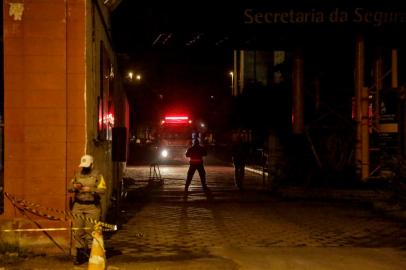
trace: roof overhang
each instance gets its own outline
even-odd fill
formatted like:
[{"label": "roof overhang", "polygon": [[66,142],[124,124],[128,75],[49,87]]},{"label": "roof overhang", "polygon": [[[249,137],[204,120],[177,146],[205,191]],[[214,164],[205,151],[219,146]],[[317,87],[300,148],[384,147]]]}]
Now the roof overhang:
[{"label": "roof overhang", "polygon": [[121,0],[103,0],[103,4],[111,11],[115,10],[120,4],[123,1]]},{"label": "roof overhang", "polygon": [[406,10],[404,6],[393,0],[381,1],[369,1],[357,0],[349,5],[345,5],[336,0],[304,1],[291,0],[280,2],[270,0],[266,1],[238,1],[219,6],[209,0],[202,2],[187,2],[180,4],[175,1],[167,2],[156,0],[151,0],[148,6],[137,4],[133,0],[122,1],[122,5],[113,12],[113,36],[119,51],[126,51],[139,48],[227,48],[257,48],[284,47],[319,39],[328,40],[330,36],[339,39],[348,37],[359,32],[369,34],[377,39],[383,40],[400,39],[406,25]]}]

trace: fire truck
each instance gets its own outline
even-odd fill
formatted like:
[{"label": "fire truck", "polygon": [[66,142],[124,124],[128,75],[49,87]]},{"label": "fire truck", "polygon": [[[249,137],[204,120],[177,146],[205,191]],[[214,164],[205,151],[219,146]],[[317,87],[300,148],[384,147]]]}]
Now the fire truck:
[{"label": "fire truck", "polygon": [[185,155],[186,149],[192,145],[192,139],[196,138],[201,139],[201,128],[197,128],[193,120],[188,116],[188,115],[168,114],[170,115],[165,115],[161,121],[157,136],[158,142],[158,153],[160,162],[169,161],[174,161],[187,162]]}]

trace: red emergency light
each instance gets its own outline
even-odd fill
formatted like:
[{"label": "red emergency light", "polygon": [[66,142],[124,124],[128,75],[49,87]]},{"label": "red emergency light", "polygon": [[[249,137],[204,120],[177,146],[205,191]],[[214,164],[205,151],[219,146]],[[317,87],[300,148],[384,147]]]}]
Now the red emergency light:
[{"label": "red emergency light", "polygon": [[164,121],[162,121],[163,125],[164,123],[169,124],[185,124],[190,123],[189,118],[190,117],[186,116],[182,115],[183,116],[165,116]]}]

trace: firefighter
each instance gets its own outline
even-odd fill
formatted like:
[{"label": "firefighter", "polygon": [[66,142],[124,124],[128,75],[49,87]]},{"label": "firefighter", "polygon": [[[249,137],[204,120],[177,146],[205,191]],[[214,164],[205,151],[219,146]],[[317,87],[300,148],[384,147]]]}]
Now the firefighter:
[{"label": "firefighter", "polygon": [[[77,173],[72,181],[72,188],[69,190],[74,193],[74,198],[72,212],[74,216],[73,225],[76,228],[93,228],[95,224],[85,218],[88,218],[94,221],[99,221],[101,214],[101,204],[100,206],[101,195],[105,193],[106,189],[106,185],[103,176],[94,169],[94,158],[90,155],[85,155],[81,157],[81,161],[79,166],[81,169],[79,173]],[[79,230],[74,232],[74,241],[76,249],[76,255],[74,258],[74,264],[77,265],[84,263],[88,260],[92,243],[92,235],[91,237],[92,230]]]},{"label": "firefighter", "polygon": [[187,149],[186,154],[184,155],[190,159],[189,164],[190,162],[189,168],[187,173],[187,177],[185,185],[185,192],[188,192],[189,185],[190,185],[194,175],[195,171],[197,170],[199,174],[202,186],[204,191],[208,191],[209,190],[206,183],[206,175],[203,163],[203,157],[207,155],[207,151],[206,151],[205,147],[201,146],[198,138],[194,138],[193,141],[193,145]]}]

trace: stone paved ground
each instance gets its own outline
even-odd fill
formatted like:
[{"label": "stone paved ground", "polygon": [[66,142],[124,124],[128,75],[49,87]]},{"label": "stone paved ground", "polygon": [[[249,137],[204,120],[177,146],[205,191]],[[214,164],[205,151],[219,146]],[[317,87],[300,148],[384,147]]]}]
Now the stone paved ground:
[{"label": "stone paved ground", "polygon": [[[108,270],[168,270],[189,269],[232,270],[236,269],[251,270],[275,269],[282,270],[406,270],[406,224],[382,217],[368,207],[353,202],[333,201],[288,200],[272,196],[262,188],[262,178],[247,172],[247,190],[243,192],[236,190],[233,184],[233,168],[225,166],[206,166],[211,193],[203,193],[197,175],[188,195],[184,196],[183,187],[187,166],[168,167],[162,166],[160,170],[164,180],[162,185],[155,181],[153,185],[148,185],[149,175],[149,167],[133,167],[128,169],[128,176],[136,180],[131,182],[119,230],[113,234],[104,233]],[[89,269],[87,264],[75,268],[67,258],[47,256],[32,258],[13,264],[4,264],[0,259],[0,270],[38,270],[71,269],[78,270]]]},{"label": "stone paved ground", "polygon": [[[202,258],[209,256],[209,250],[218,247],[282,247],[365,247],[370,248],[383,247],[405,249],[406,245],[406,225],[379,216],[365,207],[351,203],[295,201],[286,201],[272,197],[261,189],[262,179],[252,174],[247,174],[248,190],[241,193],[232,186],[232,167],[210,166],[206,168],[212,192],[208,195],[201,191],[198,176],[195,176],[191,191],[187,197],[183,196],[183,180],[187,167],[181,167],[167,167],[159,168],[164,179],[164,185],[151,190],[149,194],[140,194],[133,196],[126,213],[126,222],[122,225],[122,229],[107,240],[108,247],[113,248],[129,259],[140,261],[161,260],[171,258],[195,257]],[[128,174],[135,179],[145,179],[149,177],[148,167],[129,168]]]}]

